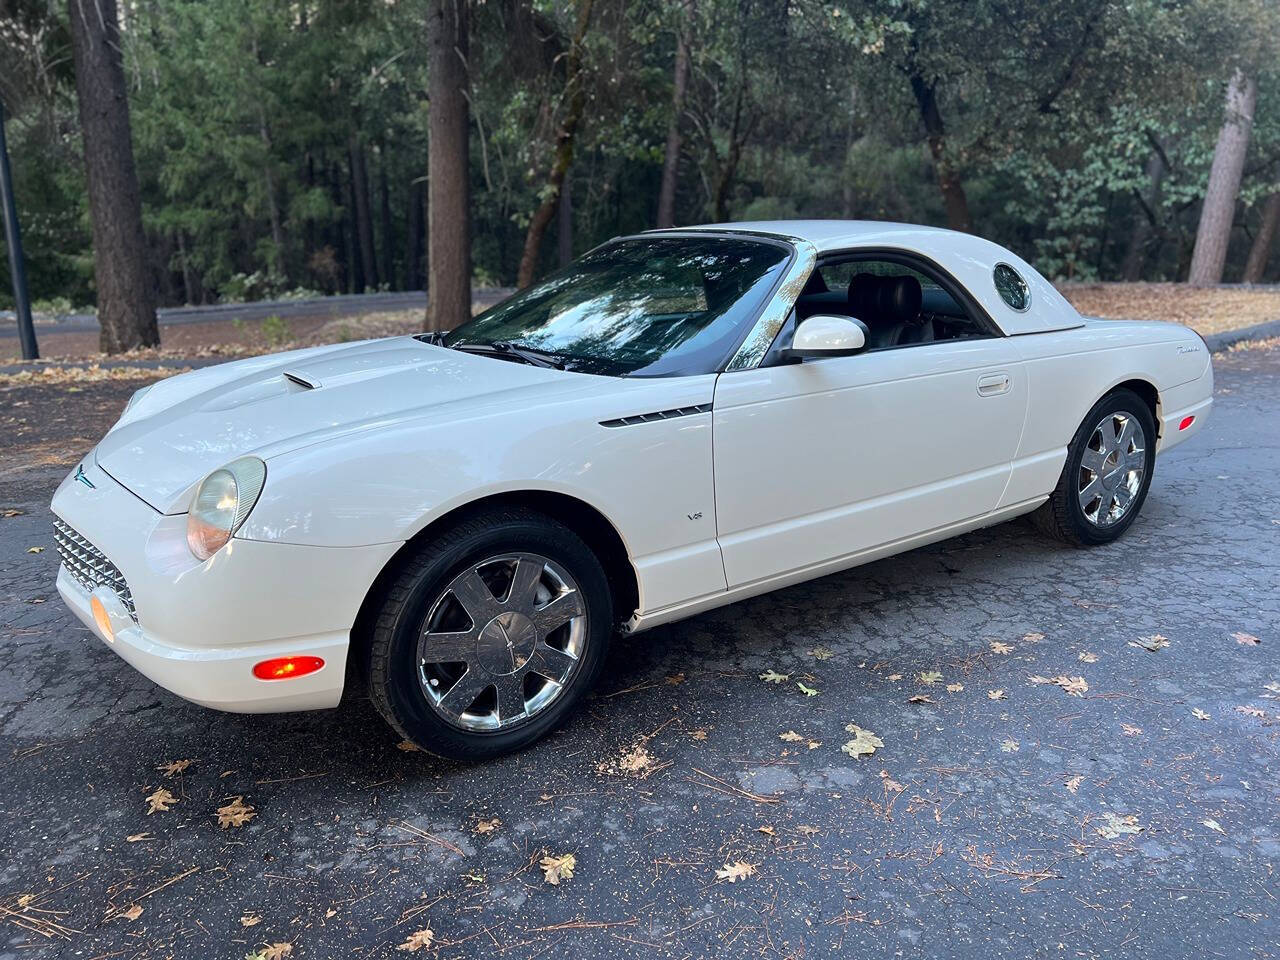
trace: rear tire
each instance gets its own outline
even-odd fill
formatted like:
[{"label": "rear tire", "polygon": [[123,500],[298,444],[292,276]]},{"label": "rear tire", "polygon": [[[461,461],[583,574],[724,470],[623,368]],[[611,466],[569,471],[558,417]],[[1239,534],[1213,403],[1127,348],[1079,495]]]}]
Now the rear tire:
[{"label": "rear tire", "polygon": [[368,649],[368,684],[373,705],[401,736],[425,751],[453,760],[478,761],[520,750],[554,730],[569,717],[596,680],[604,662],[613,626],[612,600],[604,571],[597,557],[575,533],[549,517],[531,510],[506,508],[474,513],[433,537],[408,558],[383,590]]},{"label": "rear tire", "polygon": [[1083,548],[1113,542],[1127,530],[1139,513],[1149,490],[1155,463],[1156,428],[1153,415],[1144,400],[1128,389],[1118,389],[1105,396],[1089,411],[1072,440],[1063,472],[1049,500],[1032,514],[1033,521],[1045,533],[1061,541]]}]

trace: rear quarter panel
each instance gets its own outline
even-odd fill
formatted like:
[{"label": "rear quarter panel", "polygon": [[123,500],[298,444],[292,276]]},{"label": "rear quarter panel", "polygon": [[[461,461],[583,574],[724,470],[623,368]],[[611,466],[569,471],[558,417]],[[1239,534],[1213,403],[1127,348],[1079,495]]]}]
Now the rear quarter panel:
[{"label": "rear quarter panel", "polygon": [[[1090,320],[1081,328],[1012,337],[1027,366],[1030,392],[1025,426],[1009,484],[1000,505],[1008,505],[1047,495],[1056,484],[1066,460],[1067,447],[1089,409],[1112,388],[1130,379],[1152,383],[1160,397],[1156,424],[1161,433],[1159,450],[1172,445],[1167,425],[1182,409],[1202,409],[1196,425],[1199,430],[1212,402],[1212,369],[1208,350],[1195,331],[1172,323]],[[1187,438],[1193,430],[1178,434],[1177,441]]]}]

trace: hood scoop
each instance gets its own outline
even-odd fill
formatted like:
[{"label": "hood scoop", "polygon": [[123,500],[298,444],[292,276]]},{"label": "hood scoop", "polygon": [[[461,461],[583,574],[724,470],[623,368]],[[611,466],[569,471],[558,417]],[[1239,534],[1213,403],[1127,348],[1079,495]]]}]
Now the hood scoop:
[{"label": "hood scoop", "polygon": [[283,370],[282,376],[289,381],[308,390],[317,389],[322,385],[320,381],[313,377],[309,377],[300,372],[293,370]]}]

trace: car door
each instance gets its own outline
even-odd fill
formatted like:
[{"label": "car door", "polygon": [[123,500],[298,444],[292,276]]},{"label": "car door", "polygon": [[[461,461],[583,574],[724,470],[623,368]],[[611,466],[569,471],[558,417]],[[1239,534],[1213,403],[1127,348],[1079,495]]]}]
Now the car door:
[{"label": "car door", "polygon": [[805,570],[981,516],[995,508],[1008,481],[1024,421],[1028,392],[1023,364],[1007,338],[996,337],[950,340],[721,374],[715,390],[713,433],[717,530],[730,589]]}]

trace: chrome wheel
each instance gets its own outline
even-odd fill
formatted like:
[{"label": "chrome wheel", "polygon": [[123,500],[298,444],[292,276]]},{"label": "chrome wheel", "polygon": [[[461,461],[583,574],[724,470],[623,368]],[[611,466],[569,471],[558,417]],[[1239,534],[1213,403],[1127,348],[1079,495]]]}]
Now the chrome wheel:
[{"label": "chrome wheel", "polygon": [[1108,527],[1118,522],[1128,513],[1142,486],[1146,471],[1146,436],[1140,421],[1126,410],[1106,414],[1093,430],[1081,460],[1078,482],[1078,500],[1086,520],[1099,527]]},{"label": "chrome wheel", "polygon": [[586,609],[577,584],[564,568],[542,555],[513,552],[488,558],[460,572],[433,603],[424,623],[416,653],[421,690],[434,711],[453,726],[466,731],[497,731],[522,723],[551,705],[563,692],[577,668],[587,634]]}]

